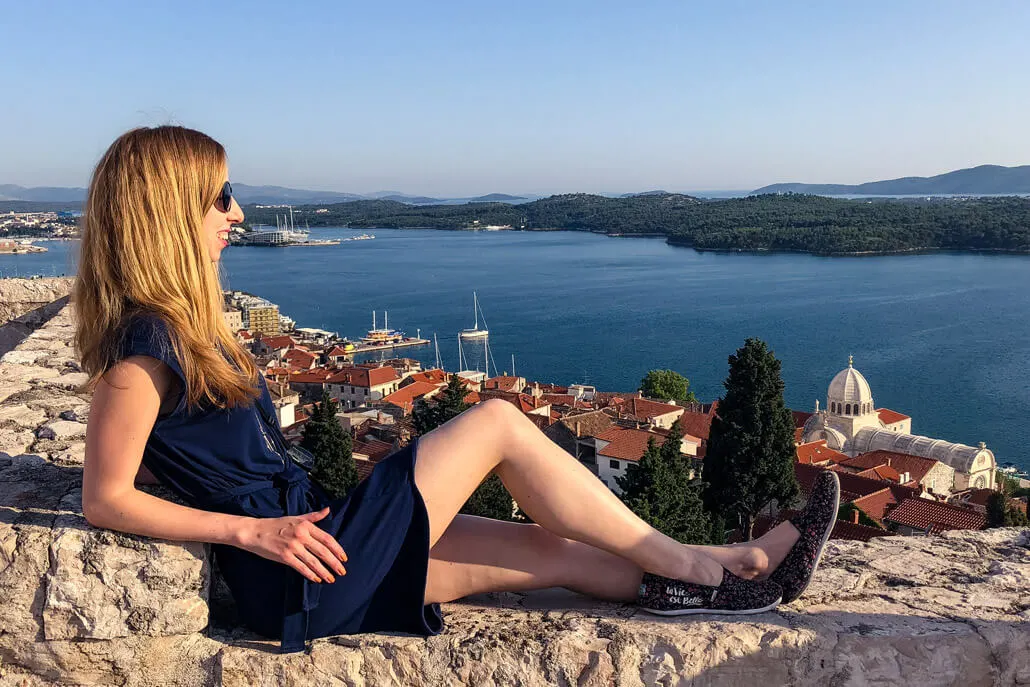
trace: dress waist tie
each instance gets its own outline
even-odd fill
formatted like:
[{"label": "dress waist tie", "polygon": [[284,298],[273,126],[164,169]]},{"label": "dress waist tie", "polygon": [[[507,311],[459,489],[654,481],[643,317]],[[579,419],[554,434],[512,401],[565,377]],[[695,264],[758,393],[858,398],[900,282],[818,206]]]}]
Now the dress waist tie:
[{"label": "dress waist tie", "polygon": [[[290,567],[284,587],[283,606],[283,617],[280,653],[290,653],[304,650],[308,631],[309,612],[318,605],[321,586],[312,582]],[[268,479],[251,482],[221,494],[217,502],[222,503],[233,498],[269,489],[278,491],[287,516],[303,515],[308,511],[307,488],[310,483],[307,472],[295,464],[290,464],[281,472]]]}]

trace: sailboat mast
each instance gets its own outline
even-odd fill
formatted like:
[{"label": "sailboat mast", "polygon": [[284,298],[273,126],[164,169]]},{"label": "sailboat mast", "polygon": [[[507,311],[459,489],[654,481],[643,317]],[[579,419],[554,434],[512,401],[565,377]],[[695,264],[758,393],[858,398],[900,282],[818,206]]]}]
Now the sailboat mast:
[{"label": "sailboat mast", "polygon": [[439,348],[437,340],[436,332],[434,332],[434,344],[436,359],[436,366],[435,364],[436,369],[443,369],[441,364]]},{"label": "sailboat mast", "polygon": [[474,302],[475,322],[474,329],[478,330],[478,307],[476,293],[474,290]]},{"label": "sailboat mast", "polygon": [[515,363],[514,354],[512,354],[512,376],[515,377],[517,376],[515,372]]}]

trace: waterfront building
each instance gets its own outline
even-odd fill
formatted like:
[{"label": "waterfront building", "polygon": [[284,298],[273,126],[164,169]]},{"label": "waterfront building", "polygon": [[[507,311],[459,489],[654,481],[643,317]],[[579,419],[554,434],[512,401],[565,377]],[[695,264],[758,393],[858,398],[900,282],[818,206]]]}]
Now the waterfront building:
[{"label": "waterfront building", "polygon": [[253,332],[273,336],[281,335],[282,330],[280,322],[278,306],[270,304],[248,307],[246,310],[248,321],[248,329]]},{"label": "waterfront building", "polygon": [[257,335],[253,345],[253,353],[258,356],[271,356],[277,362],[282,362],[284,357],[287,352],[295,347],[297,343],[293,338],[287,335]]},{"label": "waterfront building", "polygon": [[230,330],[234,332],[237,332],[244,328],[242,313],[239,309],[229,307],[222,312],[226,323]]},{"label": "waterfront building", "polygon": [[333,370],[325,380],[325,384],[331,396],[339,401],[343,409],[355,408],[379,400],[398,390],[401,378],[396,369],[390,366],[375,367],[355,366],[348,366],[338,370]]},{"label": "waterfront building", "polygon": [[911,434],[911,417],[889,409],[875,407],[870,386],[863,375],[853,367],[853,360],[849,359],[848,367],[837,374],[829,385],[825,408],[821,409],[817,400],[813,413],[804,424],[801,439],[803,444],[824,440],[830,449],[844,453],[851,457],[878,451],[929,458],[949,466],[955,473],[950,485],[940,469],[930,476],[938,493],[946,494],[970,488],[994,488],[996,461],[993,452],[982,442],[976,447]]}]

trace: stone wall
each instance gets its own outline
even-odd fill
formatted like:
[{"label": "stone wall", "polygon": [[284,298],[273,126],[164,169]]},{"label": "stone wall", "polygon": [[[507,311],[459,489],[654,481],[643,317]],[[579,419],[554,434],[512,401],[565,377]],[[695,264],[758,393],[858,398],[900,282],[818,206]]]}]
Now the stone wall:
[{"label": "stone wall", "polygon": [[73,393],[83,377],[71,355],[72,307],[65,307],[0,360],[0,686],[65,684],[164,685],[746,685],[1030,685],[1030,533],[1011,529],[951,533],[942,537],[882,538],[869,543],[833,542],[807,595],[770,613],[733,620],[726,617],[656,618],[626,605],[600,603],[556,589],[524,594],[491,594],[444,606],[447,629],[439,636],[425,638],[379,634],[317,640],[307,654],[277,655],[277,645],[233,626],[232,609],[212,577],[206,546],[153,540],[94,529],[81,516],[80,485],[89,398]]},{"label": "stone wall", "polygon": [[29,333],[46,321],[67,304],[73,277],[29,279],[0,279],[0,356],[13,349]]}]

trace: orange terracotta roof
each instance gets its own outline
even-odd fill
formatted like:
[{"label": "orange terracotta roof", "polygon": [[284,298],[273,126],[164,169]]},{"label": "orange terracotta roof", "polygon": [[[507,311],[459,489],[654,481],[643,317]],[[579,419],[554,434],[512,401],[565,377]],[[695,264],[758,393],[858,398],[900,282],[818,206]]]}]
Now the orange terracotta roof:
[{"label": "orange terracotta roof", "polygon": [[542,391],[548,393],[558,393],[560,394],[567,393],[569,387],[550,383],[533,382],[534,386],[538,387]]},{"label": "orange terracotta roof", "polygon": [[278,350],[295,346],[297,343],[293,338],[287,335],[280,335],[276,336],[262,337],[260,342],[274,350]]},{"label": "orange terracotta roof", "polygon": [[327,357],[339,357],[343,356],[348,355],[346,351],[341,347],[337,345],[332,348],[327,354]]},{"label": "orange terracotta roof", "polygon": [[306,368],[313,364],[317,361],[317,357],[309,352],[296,348],[294,348],[286,352],[283,357],[283,360],[290,364],[299,365]]},{"label": "orange terracotta roof", "polygon": [[828,462],[835,463],[841,463],[849,458],[846,454],[828,448],[826,440],[821,440],[802,444],[796,447],[797,461],[803,464],[811,465]]},{"label": "orange terracotta roof", "polygon": [[361,366],[346,366],[334,372],[328,382],[335,384],[342,384],[366,388],[387,384],[400,378],[395,368],[387,366],[373,368]]},{"label": "orange terracotta roof", "polygon": [[331,379],[331,372],[322,368],[315,368],[313,369],[296,372],[292,372],[289,378],[289,382],[304,383],[316,383],[323,384]]},{"label": "orange terracotta roof", "polygon": [[354,462],[359,478],[359,482],[364,480],[371,475],[375,467],[375,463],[369,460],[359,459],[355,459]]},{"label": "orange terracotta roof", "polygon": [[919,484],[934,466],[938,464],[937,460],[892,451],[878,450],[865,453],[842,462],[845,467],[854,468],[860,471],[881,466],[888,466],[900,473],[909,473],[910,479]]},{"label": "orange terracotta roof", "polygon": [[890,466],[884,465],[875,467],[855,473],[859,476],[887,481],[900,482],[900,474]]},{"label": "orange terracotta roof", "polygon": [[654,437],[656,443],[660,446],[662,442],[661,438],[648,431],[616,427],[612,427],[599,434],[596,438],[609,442],[604,448],[599,449],[597,453],[600,456],[636,462],[642,458],[647,448],[648,438]]},{"label": "orange terracotta roof", "polygon": [[575,401],[575,397],[569,394],[562,394],[542,393],[541,398],[553,404],[571,404]]},{"label": "orange terracotta roof", "polygon": [[[447,383],[449,376],[443,369],[432,369],[414,373],[408,376],[407,379],[432,383]],[[462,378],[458,378],[467,383],[470,381]]]},{"label": "orange terracotta roof", "polygon": [[[835,469],[840,480],[842,495],[842,503],[845,503],[844,492],[848,492],[860,497],[878,492],[890,485],[881,481],[862,477]],[[795,463],[795,473],[802,491],[809,494],[814,481],[819,472],[827,468],[799,463]]]},{"label": "orange terracotta roof", "polygon": [[400,388],[396,391],[383,397],[382,402],[392,404],[407,410],[413,409],[415,400],[435,394],[442,388],[440,384],[434,384],[426,382],[417,382]]},{"label": "orange terracotta roof", "polygon": [[887,425],[893,424],[911,418],[908,416],[886,408],[876,409],[880,421]]},{"label": "orange terracotta roof", "polygon": [[986,522],[985,515],[975,510],[919,498],[910,498],[904,500],[886,516],[885,520],[896,524],[927,531],[931,534],[953,529],[967,529],[978,530],[983,528]]},{"label": "orange terracotta roof", "polygon": [[889,489],[883,488],[882,490],[866,495],[852,501],[853,505],[861,510],[868,516],[877,521],[882,521],[887,511],[897,505],[897,502]]},{"label": "orange terracotta roof", "polygon": [[652,401],[647,399],[634,397],[634,398],[625,399],[625,403],[620,408],[628,414],[633,416],[642,421],[648,421],[656,417],[660,417],[676,413],[683,413],[685,409],[680,406],[668,403]]},{"label": "orange terracotta roof", "polygon": [[795,444],[800,444],[802,440],[803,436],[803,428],[800,427],[795,429]]},{"label": "orange terracotta roof", "polygon": [[711,425],[714,413],[705,413],[686,411],[678,417],[682,432],[700,438],[706,442],[709,437]]},{"label": "orange terracotta roof", "polygon": [[394,447],[392,443],[386,442],[367,435],[360,439],[354,439],[352,443],[353,451],[367,455],[372,463],[376,463],[386,457],[394,451]]},{"label": "orange terracotta roof", "polygon": [[484,381],[483,389],[492,389],[508,391],[521,392],[522,388],[517,388],[522,378],[504,375],[499,375],[494,377],[489,378]]}]

